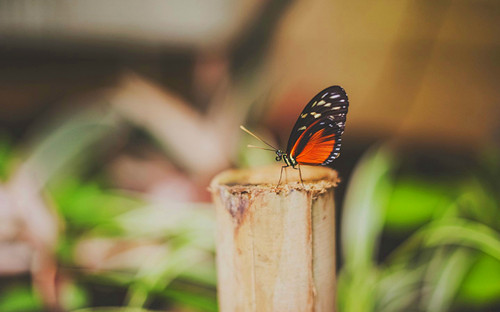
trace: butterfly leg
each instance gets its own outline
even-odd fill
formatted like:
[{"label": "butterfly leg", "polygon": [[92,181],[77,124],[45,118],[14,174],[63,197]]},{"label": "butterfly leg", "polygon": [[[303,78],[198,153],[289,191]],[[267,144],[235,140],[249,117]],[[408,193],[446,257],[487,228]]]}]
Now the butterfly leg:
[{"label": "butterfly leg", "polygon": [[302,176],[301,172],[301,168],[299,163],[297,166],[299,167],[297,169],[294,165],[293,168],[294,169],[299,170],[299,175],[302,186],[305,187]]},{"label": "butterfly leg", "polygon": [[287,165],[285,165],[281,167],[280,177],[278,183],[276,187],[278,187],[280,184],[282,179],[283,169],[289,166]]},{"label": "butterfly leg", "polygon": [[299,176],[303,187],[305,187],[304,184],[301,172],[301,169],[300,164],[298,164]]}]

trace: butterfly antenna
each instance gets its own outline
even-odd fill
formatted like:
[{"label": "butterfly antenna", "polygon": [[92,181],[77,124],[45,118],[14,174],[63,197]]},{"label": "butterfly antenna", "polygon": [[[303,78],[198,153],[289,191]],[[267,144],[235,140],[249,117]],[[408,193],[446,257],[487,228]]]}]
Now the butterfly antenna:
[{"label": "butterfly antenna", "polygon": [[273,148],[273,151],[279,150],[273,146],[257,136],[243,126],[241,125],[240,124],[240,129],[241,129],[255,138],[272,148]]},{"label": "butterfly antenna", "polygon": [[261,147],[253,145],[247,145],[248,148],[254,148],[270,151],[274,151],[272,152],[276,151],[273,149]]}]

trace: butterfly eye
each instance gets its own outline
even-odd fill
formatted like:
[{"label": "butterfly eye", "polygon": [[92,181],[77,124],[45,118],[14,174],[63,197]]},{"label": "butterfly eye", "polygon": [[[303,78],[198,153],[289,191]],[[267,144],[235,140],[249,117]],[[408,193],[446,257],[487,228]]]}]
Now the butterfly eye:
[{"label": "butterfly eye", "polygon": [[276,156],[277,155],[275,159],[277,160],[275,161],[281,161],[283,157],[281,150],[277,150],[276,152]]}]

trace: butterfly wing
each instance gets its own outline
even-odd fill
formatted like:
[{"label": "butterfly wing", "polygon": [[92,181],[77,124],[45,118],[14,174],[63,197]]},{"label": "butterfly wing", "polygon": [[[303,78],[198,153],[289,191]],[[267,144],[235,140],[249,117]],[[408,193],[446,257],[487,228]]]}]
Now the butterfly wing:
[{"label": "butterfly wing", "polygon": [[296,122],[289,139],[287,150],[287,154],[291,155],[299,164],[318,165],[328,165],[334,159],[338,157],[340,149],[341,137],[344,131],[347,111],[348,111],[348,100],[347,95],[341,87],[337,86],[333,86],[326,89],[317,94],[306,106]]},{"label": "butterfly wing", "polygon": [[347,114],[348,104],[348,100],[347,95],[343,88],[339,86],[333,86],[325,89],[318,93],[306,106],[298,118],[291,132],[287,146],[287,153],[290,153],[293,146],[297,143],[298,139],[310,125],[316,121],[321,117],[332,115],[338,119],[343,117],[343,121],[345,122],[345,115]]}]

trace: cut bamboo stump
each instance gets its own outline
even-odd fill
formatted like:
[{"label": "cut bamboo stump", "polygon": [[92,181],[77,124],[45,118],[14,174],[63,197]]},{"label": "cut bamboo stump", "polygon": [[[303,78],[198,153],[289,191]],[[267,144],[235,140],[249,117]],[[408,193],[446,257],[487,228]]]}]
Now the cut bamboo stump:
[{"label": "cut bamboo stump", "polygon": [[279,165],[257,169],[225,171],[214,178],[210,187],[216,208],[217,232],[216,236],[217,252],[218,296],[220,311],[224,312],[241,311],[335,311],[335,226],[334,187],[339,183],[336,171],[323,167],[302,166],[303,186],[300,182],[298,170],[287,168],[280,186],[276,188],[280,172]]}]

